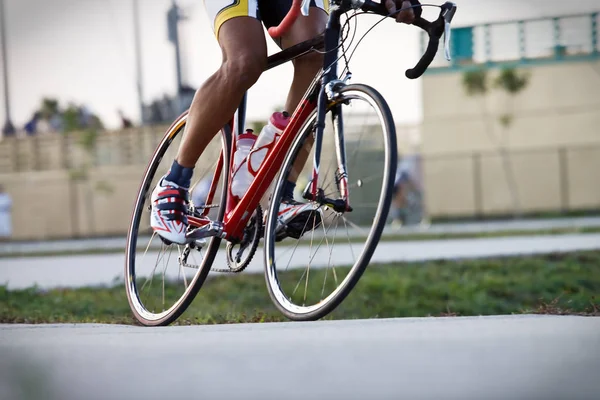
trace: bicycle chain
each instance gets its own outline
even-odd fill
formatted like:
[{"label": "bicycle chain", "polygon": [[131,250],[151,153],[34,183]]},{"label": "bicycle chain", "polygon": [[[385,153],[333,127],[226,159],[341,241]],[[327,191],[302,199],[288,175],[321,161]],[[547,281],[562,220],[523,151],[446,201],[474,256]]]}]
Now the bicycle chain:
[{"label": "bicycle chain", "polygon": [[[229,265],[229,268],[211,268],[209,272],[222,273],[241,273],[249,265],[247,265],[242,268],[236,269],[232,269]],[[185,268],[190,268],[197,269],[201,268],[197,265],[187,263],[187,258],[191,249],[188,247],[185,248],[183,257],[185,258],[186,262],[182,263],[181,261],[182,257],[180,255],[179,262]],[[264,229],[262,225],[262,211],[259,205],[258,210],[258,221],[254,222],[259,224],[259,237],[263,235]],[[212,205],[207,205],[202,208],[211,208]],[[252,254],[250,260],[253,258],[254,254]],[[220,205],[215,205],[217,207]]]},{"label": "bicycle chain", "polygon": [[[223,269],[211,268],[210,272],[223,273],[238,273],[242,271],[237,271],[229,269]],[[185,268],[199,269],[200,268],[198,265],[190,264],[186,263],[180,264]]]},{"label": "bicycle chain", "polygon": [[[230,269],[225,269],[211,268],[210,270],[211,272],[222,273],[238,273],[243,271],[241,270],[238,271]],[[198,265],[190,264],[186,262],[182,264],[180,260],[180,265],[181,265],[185,268],[199,269],[200,268]]]}]

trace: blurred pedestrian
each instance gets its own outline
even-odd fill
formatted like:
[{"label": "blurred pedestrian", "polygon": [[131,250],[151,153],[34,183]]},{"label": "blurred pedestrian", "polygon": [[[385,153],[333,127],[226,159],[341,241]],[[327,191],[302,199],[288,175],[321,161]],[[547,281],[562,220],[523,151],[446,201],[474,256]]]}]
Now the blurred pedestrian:
[{"label": "blurred pedestrian", "polygon": [[12,224],[11,217],[12,203],[12,199],[9,194],[5,192],[4,187],[0,184],[0,240],[4,240],[9,239],[12,235]]},{"label": "blurred pedestrian", "polygon": [[27,135],[31,136],[36,134],[38,131],[38,124],[42,116],[40,112],[35,112],[30,120],[25,124],[24,129]]},{"label": "blurred pedestrian", "polygon": [[391,213],[392,219],[392,226],[399,227],[406,224],[409,210],[407,199],[411,192],[417,188],[413,178],[414,172],[414,161],[409,157],[404,157],[400,162],[397,168],[395,179],[393,192]]},{"label": "blurred pedestrian", "polygon": [[121,120],[121,125],[122,129],[127,129],[133,127],[133,122],[132,124],[131,120],[126,117],[125,116],[122,110],[118,110],[118,113]]}]

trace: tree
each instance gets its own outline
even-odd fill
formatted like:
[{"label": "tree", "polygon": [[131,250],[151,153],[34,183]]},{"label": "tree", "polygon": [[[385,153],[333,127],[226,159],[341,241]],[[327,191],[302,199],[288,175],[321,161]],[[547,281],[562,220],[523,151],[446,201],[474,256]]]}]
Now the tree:
[{"label": "tree", "polygon": [[38,111],[43,119],[47,121],[53,130],[60,132],[67,138],[72,138],[73,142],[84,150],[83,160],[76,164],[69,162],[68,167],[69,178],[72,182],[83,184],[85,203],[88,208],[85,213],[92,230],[95,224],[92,206],[96,193],[105,194],[111,193],[113,189],[109,182],[99,181],[92,187],[90,180],[90,171],[95,166],[96,147],[98,135],[105,128],[100,118],[86,107],[72,102],[63,108],[58,100],[51,98],[44,98]]},{"label": "tree", "polygon": [[[495,79],[490,83],[489,71],[483,67],[482,68],[465,72],[462,81],[464,89],[468,96],[477,97],[481,97],[482,115],[484,119],[486,127],[486,132],[490,138],[495,144],[503,162],[503,166],[513,203],[514,215],[517,216],[521,214],[521,210],[517,186],[514,172],[510,160],[510,155],[508,151],[509,144],[508,141],[510,129],[514,118],[514,103],[515,97],[527,87],[530,78],[530,74],[519,71],[514,68],[508,67],[503,68]],[[498,121],[502,129],[501,135],[496,135],[495,128],[488,104],[486,100],[490,92],[490,88],[499,89],[508,94],[507,101],[506,110],[498,117]]]}]

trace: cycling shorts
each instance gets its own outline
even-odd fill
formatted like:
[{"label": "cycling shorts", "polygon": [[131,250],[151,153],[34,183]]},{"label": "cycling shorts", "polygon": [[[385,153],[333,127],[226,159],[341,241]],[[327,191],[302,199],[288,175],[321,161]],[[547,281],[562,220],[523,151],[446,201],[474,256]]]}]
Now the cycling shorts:
[{"label": "cycling shorts", "polygon": [[[223,23],[228,20],[236,17],[247,16],[255,18],[262,22],[267,29],[274,26],[278,26],[287,14],[292,4],[292,0],[204,0],[204,4],[214,32],[218,39],[219,30]],[[329,11],[329,0],[311,0],[311,6],[323,9],[327,14]]]}]

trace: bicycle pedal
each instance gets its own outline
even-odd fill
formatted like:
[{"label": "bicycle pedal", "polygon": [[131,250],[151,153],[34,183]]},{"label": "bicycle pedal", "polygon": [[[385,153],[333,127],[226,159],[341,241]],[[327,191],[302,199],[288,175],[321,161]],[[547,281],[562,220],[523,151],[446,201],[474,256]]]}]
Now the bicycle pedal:
[{"label": "bicycle pedal", "polygon": [[[286,224],[281,226],[276,232],[275,239],[277,243],[288,237],[298,240],[306,233],[316,229],[321,226],[323,220],[320,212],[316,211],[312,211],[308,212],[302,213]],[[309,221],[316,215],[316,217],[311,224]]]},{"label": "bicycle pedal", "polygon": [[169,246],[173,244],[174,243],[166,239],[159,235],[157,235],[163,243],[164,244],[167,246]]}]

